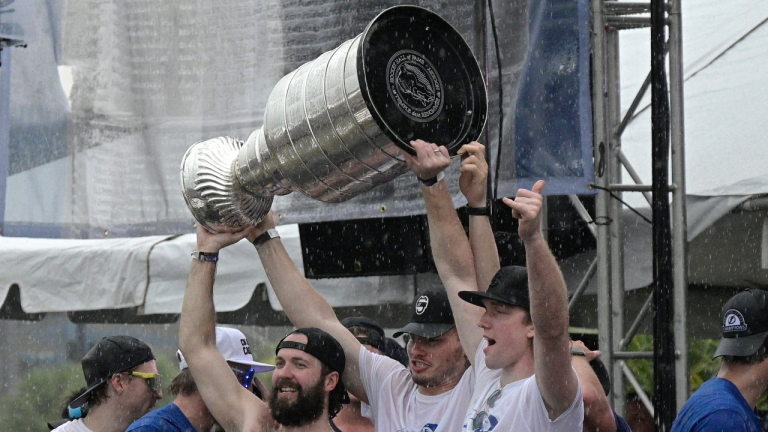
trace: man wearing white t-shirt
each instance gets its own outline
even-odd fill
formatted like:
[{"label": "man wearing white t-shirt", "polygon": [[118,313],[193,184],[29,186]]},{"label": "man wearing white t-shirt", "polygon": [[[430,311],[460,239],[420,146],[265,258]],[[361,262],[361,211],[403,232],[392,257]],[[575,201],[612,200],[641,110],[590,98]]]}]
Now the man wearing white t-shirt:
[{"label": "man wearing white t-shirt", "polygon": [[[515,200],[503,199],[519,222],[519,235],[525,246],[527,270],[519,267],[503,269],[495,276],[487,292],[477,289],[488,286],[486,266],[493,265],[493,260],[484,260],[485,254],[496,254],[495,247],[483,249],[479,245],[495,245],[487,216],[484,184],[486,180],[477,163],[485,152],[480,144],[470,143],[458,151],[464,160],[461,169],[460,188],[467,198],[470,216],[470,240],[465,236],[448,191],[443,182],[422,188],[427,205],[433,254],[439,274],[446,286],[464,351],[468,353],[477,377],[472,400],[463,425],[463,430],[472,432],[509,431],[564,431],[581,430],[584,412],[580,386],[576,373],[571,366],[568,329],[567,292],[563,278],[540,229],[543,181],[537,182],[531,190],[520,189]],[[412,169],[420,179],[436,178],[439,172],[450,164],[447,149],[418,140],[412,143],[418,158],[408,158]],[[467,260],[475,262],[476,280],[468,280],[469,273],[465,267]]]},{"label": "man wearing white t-shirt", "polygon": [[[410,360],[408,369],[394,359],[369,351],[340,323],[328,302],[319,294],[297,269],[274,230],[274,218],[270,213],[248,237],[257,247],[260,258],[272,286],[290,320],[297,327],[311,326],[323,329],[339,341],[345,352],[347,365],[342,378],[348,391],[363,402],[362,413],[372,419],[377,432],[454,432],[460,429],[465,411],[468,407],[474,382],[474,373],[467,368],[467,360],[458,337],[445,294],[429,293],[417,297],[414,306],[414,316],[437,317],[433,320],[415,319],[402,330],[411,335],[407,348]],[[423,313],[438,309],[444,313]]]}]

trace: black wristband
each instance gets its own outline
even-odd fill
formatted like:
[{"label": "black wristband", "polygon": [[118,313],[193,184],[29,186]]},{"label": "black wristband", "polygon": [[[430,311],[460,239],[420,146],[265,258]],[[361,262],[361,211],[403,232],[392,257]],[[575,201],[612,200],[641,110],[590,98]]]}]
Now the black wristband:
[{"label": "black wristband", "polygon": [[257,250],[261,247],[262,244],[269,240],[276,238],[280,238],[279,232],[275,229],[269,229],[256,238],[253,242],[254,245]]},{"label": "black wristband", "polygon": [[426,179],[421,179],[417,177],[419,184],[425,187],[429,187],[434,185],[444,178],[444,173],[441,171],[438,175],[432,178]]},{"label": "black wristband", "polygon": [[491,215],[491,211],[490,204],[488,204],[484,207],[472,207],[468,205],[465,206],[468,215],[473,216],[489,216]]}]

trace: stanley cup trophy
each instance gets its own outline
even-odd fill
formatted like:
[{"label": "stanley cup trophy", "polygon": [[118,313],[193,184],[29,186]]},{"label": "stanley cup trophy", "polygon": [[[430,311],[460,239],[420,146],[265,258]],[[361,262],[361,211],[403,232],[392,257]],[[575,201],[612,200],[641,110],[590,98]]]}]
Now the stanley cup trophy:
[{"label": "stanley cup trophy", "polygon": [[180,166],[184,199],[197,221],[211,231],[219,231],[221,226],[238,227],[257,223],[269,212],[274,195],[284,195],[296,190],[312,198],[326,202],[341,202],[352,198],[404,173],[407,167],[399,150],[414,154],[409,142],[417,138],[446,146],[453,157],[461,145],[479,138],[487,117],[487,97],[480,69],[467,44],[453,27],[434,13],[416,6],[398,6],[386,10],[377,16],[361,34],[283,77],[270,94],[262,127],[253,132],[245,143],[228,136],[195,143],[187,151]]}]

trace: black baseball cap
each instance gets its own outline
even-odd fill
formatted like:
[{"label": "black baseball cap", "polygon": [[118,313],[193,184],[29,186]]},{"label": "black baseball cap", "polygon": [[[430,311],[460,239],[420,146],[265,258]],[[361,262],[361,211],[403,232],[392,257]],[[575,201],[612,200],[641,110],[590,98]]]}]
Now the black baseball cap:
[{"label": "black baseball cap", "polygon": [[[326,332],[318,328],[300,328],[286,335],[278,344],[275,350],[276,356],[282,348],[296,349],[303,351],[315,357],[322,363],[333,371],[338,372],[339,376],[339,380],[336,386],[330,393],[339,395],[342,403],[349,403],[349,399],[342,379],[346,361],[345,354],[341,345],[336,339]],[[292,341],[285,341],[286,337],[298,333],[307,336],[307,343],[303,343]]]},{"label": "black baseball cap", "polygon": [[478,291],[463,291],[459,292],[459,297],[463,300],[481,307],[485,307],[482,300],[488,299],[515,306],[521,307],[530,312],[530,302],[529,297],[527,268],[518,266],[508,266],[500,269],[494,276],[486,292]]},{"label": "black baseball cap", "polygon": [[730,356],[745,357],[754,354],[764,343],[768,334],[768,292],[760,289],[751,289],[739,293],[728,300],[721,310],[722,326],[722,338],[713,358],[721,356]]},{"label": "black baseball cap", "polygon": [[405,333],[412,334],[427,338],[434,338],[442,335],[455,327],[455,323],[454,318],[446,292],[443,290],[431,290],[418,295],[415,299],[411,322],[404,327],[396,331],[392,336],[397,337]]},{"label": "black baseball cap", "polygon": [[343,326],[348,329],[352,327],[362,327],[368,330],[369,337],[356,337],[361,344],[372,346],[383,352],[385,351],[385,333],[383,327],[376,321],[363,316],[358,316],[356,317],[349,317],[345,318],[340,321]]},{"label": "black baseball cap", "polygon": [[149,346],[137,339],[129,336],[118,335],[120,336],[109,336],[102,339],[86,353],[81,362],[82,367],[87,386],[87,390],[71,402],[69,407],[74,409],[82,406],[87,400],[89,394],[99,386],[110,379],[114,375],[129,370],[155,358]]}]

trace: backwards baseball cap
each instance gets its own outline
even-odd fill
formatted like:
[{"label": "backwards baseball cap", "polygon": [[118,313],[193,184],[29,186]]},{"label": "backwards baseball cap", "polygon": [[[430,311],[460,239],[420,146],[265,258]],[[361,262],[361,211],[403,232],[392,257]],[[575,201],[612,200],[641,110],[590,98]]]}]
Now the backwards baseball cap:
[{"label": "backwards baseball cap", "polygon": [[87,400],[89,394],[102,384],[107,381],[114,375],[129,370],[155,358],[149,346],[137,339],[129,336],[109,336],[102,339],[86,353],[81,362],[82,367],[87,386],[87,390],[71,402],[69,407],[75,409],[81,407]]},{"label": "backwards baseball cap", "polygon": [[418,295],[414,303],[414,307],[410,323],[395,332],[392,336],[397,337],[405,333],[413,334],[427,338],[437,338],[455,327],[455,323],[454,318],[446,292],[443,290],[431,290]]},{"label": "backwards baseball cap", "polygon": [[745,357],[754,354],[764,343],[768,334],[768,292],[758,289],[751,289],[739,293],[728,300],[723,307],[721,312],[722,324],[722,338],[713,358],[721,356],[730,356]]},{"label": "backwards baseball cap", "polygon": [[[340,398],[342,403],[349,403],[349,398],[342,380],[346,362],[345,354],[340,343],[328,333],[318,328],[300,328],[286,335],[278,344],[275,350],[276,356],[282,348],[295,349],[305,352],[315,357],[322,363],[332,370],[339,374],[339,381],[335,388],[331,391],[331,395],[335,395]],[[284,340],[289,336],[297,333],[304,334],[307,338],[307,343],[303,343]]]},{"label": "backwards baseball cap", "polygon": [[[244,334],[239,330],[233,328],[221,327],[216,327],[216,345],[218,350],[226,361],[252,366],[255,373],[267,372],[275,369],[276,366],[254,361],[249,344]],[[186,361],[180,350],[177,350],[177,358],[181,370],[188,368]]]},{"label": "backwards baseball cap", "polygon": [[486,292],[478,291],[463,291],[459,292],[459,297],[463,300],[484,308],[483,299],[488,299],[515,306],[518,306],[530,311],[530,304],[528,288],[528,277],[526,268],[518,266],[507,266],[500,269],[494,276]]},{"label": "backwards baseball cap", "polygon": [[349,317],[345,318],[340,321],[343,326],[348,329],[352,327],[361,327],[366,329],[368,336],[362,337],[357,337],[359,342],[364,345],[369,345],[376,348],[380,351],[384,352],[386,350],[385,339],[385,333],[381,325],[375,321],[366,317],[361,316],[357,317]]}]

